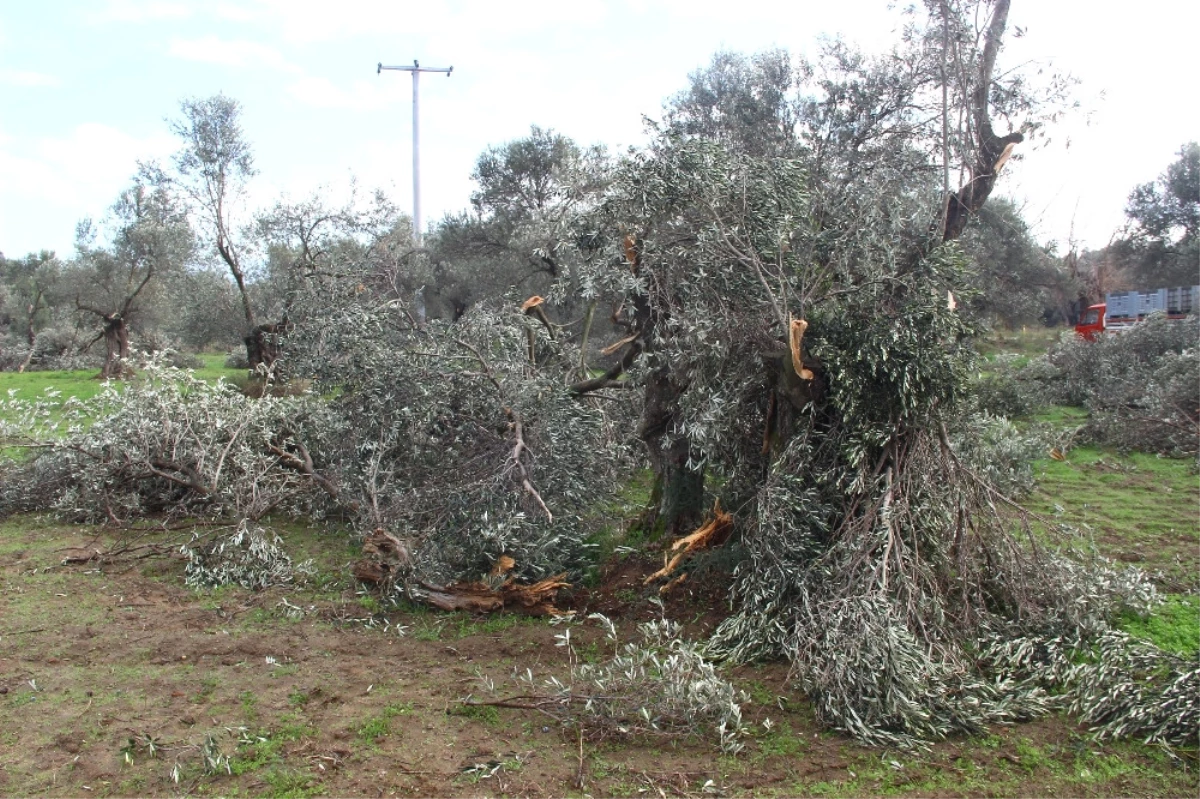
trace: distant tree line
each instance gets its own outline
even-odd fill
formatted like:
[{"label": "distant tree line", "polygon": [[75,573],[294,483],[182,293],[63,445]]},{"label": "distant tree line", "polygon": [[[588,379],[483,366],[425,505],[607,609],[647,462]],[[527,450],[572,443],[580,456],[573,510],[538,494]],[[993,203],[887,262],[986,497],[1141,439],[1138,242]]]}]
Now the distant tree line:
[{"label": "distant tree line", "polygon": [[[562,292],[563,249],[572,220],[601,201],[616,162],[601,146],[585,147],[536,124],[524,138],[489,147],[476,161],[470,208],[444,216],[418,251],[410,242],[411,221],[384,195],[356,196],[336,209],[317,198],[278,201],[267,209],[248,209],[244,197],[256,170],[237,101],[219,96],[186,100],[171,127],[182,145],[167,165],[143,164],[103,218],[79,222],[75,255],[66,259],[48,251],[0,260],[0,369],[19,369],[78,363],[100,364],[106,376],[118,376],[132,342],[144,350],[245,350],[248,365],[273,363],[295,293],[305,278],[349,259],[368,257],[397,296],[415,297],[425,318],[457,319],[480,300],[546,295],[558,284],[561,297],[547,313],[571,335],[590,336],[593,347],[610,341],[620,329],[595,320],[596,302],[583,302],[584,285]],[[885,81],[865,56],[842,42],[831,42],[815,65],[778,50],[750,55],[721,51],[664,105],[657,132],[713,140],[747,156],[799,157],[824,198],[817,213],[854,205],[865,158],[886,153],[889,172],[910,194],[924,191],[946,177],[905,131],[863,114],[872,106],[893,112],[917,106],[922,81]],[[961,243],[972,264],[966,310],[1002,325],[1074,323],[1079,311],[1111,290],[1191,284],[1200,268],[1200,146],[1192,141],[1157,180],[1137,186],[1129,195],[1126,226],[1101,250],[1059,253],[1054,244],[1038,244],[1015,203],[1000,198],[972,213]],[[946,138],[943,155],[959,144]]]}]

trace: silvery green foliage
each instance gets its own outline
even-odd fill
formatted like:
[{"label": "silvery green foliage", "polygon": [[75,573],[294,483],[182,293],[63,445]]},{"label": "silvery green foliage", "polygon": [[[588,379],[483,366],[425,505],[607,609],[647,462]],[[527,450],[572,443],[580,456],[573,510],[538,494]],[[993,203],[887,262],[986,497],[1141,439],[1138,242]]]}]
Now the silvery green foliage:
[{"label": "silvery green foliage", "polygon": [[0,431],[8,444],[27,448],[28,458],[8,465],[3,494],[5,509],[51,510],[77,520],[120,524],[149,515],[228,520],[257,519],[270,512],[322,517],[328,508],[327,497],[307,474],[286,465],[306,444],[313,430],[330,424],[325,404],[308,397],[250,399],[222,381],[211,385],[188,373],[151,363],[143,368],[139,381],[106,385],[95,397],[83,401],[69,399],[58,409],[44,401],[7,400]]},{"label": "silvery green foliage", "polygon": [[181,546],[181,552],[187,559],[185,570],[185,582],[192,588],[205,588],[234,584],[250,590],[255,590],[293,583],[297,573],[312,573],[310,561],[295,565],[282,547],[282,541],[278,535],[243,519],[232,534],[203,541],[199,534],[194,534],[192,541]]},{"label": "silvery green foliage", "polygon": [[972,383],[975,404],[983,413],[1010,418],[1022,417],[1037,411],[1045,404],[1038,394],[1038,384],[1031,371],[1020,368],[1016,363],[1024,357],[1016,354],[1003,353],[992,356],[987,365],[990,374],[980,374]]},{"label": "silvery green foliage", "polygon": [[1167,454],[1196,455],[1200,429],[1200,317],[1172,320],[1158,313],[1122,333],[1101,338],[1093,342],[1066,336],[1044,359],[1033,362],[1024,371],[1028,382],[1036,383],[1043,402],[1083,406],[1089,410],[1086,436],[1102,444]]},{"label": "silvery green foliage", "polygon": [[1056,708],[1056,700],[1043,688],[1004,679],[989,679],[976,671],[968,654],[950,641],[923,638],[911,628],[906,608],[878,593],[828,600],[824,607],[808,609],[809,618],[805,620],[806,635],[795,655],[794,675],[800,685],[814,696],[819,720],[873,745],[911,747],[922,741],[941,739],[952,733],[981,733],[988,724],[1024,721]]},{"label": "silvery green foliage", "polygon": [[[974,320],[955,309],[970,298],[967,263],[957,246],[911,240],[918,194],[892,204],[903,178],[883,166],[864,195],[815,227],[802,161],[763,159],[728,152],[717,144],[668,135],[618,165],[605,203],[587,220],[583,268],[594,270],[596,284],[626,295],[626,319],[645,349],[626,379],[647,389],[641,433],[651,453],[686,441],[690,469],[716,472],[716,494],[735,514],[746,560],[735,571],[733,612],[710,641],[711,654],[736,660],[781,656],[792,660],[794,676],[815,701],[821,721],[869,743],[906,746],[1045,712],[1057,706],[1045,685],[988,671],[973,655],[994,633],[1039,638],[1094,636],[1116,611],[1088,566],[1069,567],[1035,538],[1028,514],[1006,494],[1029,483],[1023,459],[1043,446],[1016,438],[1001,420],[970,419]],[[805,346],[819,372],[814,382],[797,383],[783,342],[790,317],[809,320]]]},{"label": "silvery green foliage", "polygon": [[596,517],[594,508],[614,490],[616,476],[626,462],[626,448],[612,424],[620,402],[580,401],[568,394],[566,382],[575,377],[579,351],[519,310],[520,300],[475,306],[460,321],[420,323],[404,299],[379,288],[369,262],[340,264],[344,277],[335,281],[311,280],[295,301],[296,329],[287,343],[294,370],[314,376],[321,389],[337,393],[329,407],[343,420],[335,432],[322,440],[322,454],[338,463],[342,490],[355,499],[362,528],[383,527],[412,541],[414,565],[422,578],[438,581],[478,577],[504,553],[516,560],[518,576],[533,579],[582,566],[587,552],[585,541],[592,528],[607,521]]},{"label": "silvery green foliage", "polygon": [[1075,684],[1071,707],[1084,721],[1093,725],[1093,730],[1101,739],[1135,737],[1147,742],[1183,747],[1196,747],[1200,742],[1200,656],[1183,657],[1165,652],[1157,647],[1139,642],[1122,633],[1111,632],[1098,639],[1095,657],[1075,666],[1069,678]]},{"label": "silvery green foliage", "polygon": [[[615,169],[609,191],[597,209],[579,220],[582,282],[602,294],[624,297],[620,322],[637,336],[643,355],[631,368],[632,385],[670,384],[667,425],[660,435],[642,436],[653,452],[686,438],[694,466],[726,458],[729,431],[761,417],[761,409],[750,418],[739,413],[742,393],[762,388],[765,354],[780,357],[789,314],[805,315],[805,304],[829,277],[824,270],[811,268],[813,242],[806,172],[798,159],[755,158],[730,152],[718,143],[663,134],[643,150],[629,154]],[[630,239],[637,250],[637,266],[627,260]],[[643,427],[657,429],[644,417]]]},{"label": "silvery green foliage", "polygon": [[960,459],[972,465],[976,472],[1000,491],[1010,496],[1021,496],[1031,490],[1035,483],[1032,466],[1034,460],[1044,457],[1049,450],[1059,442],[1047,431],[1036,428],[1024,432],[1003,416],[994,416],[986,412],[968,415],[957,425],[950,438],[951,444]]},{"label": "silvery green foliage", "polygon": [[530,669],[513,676],[521,688],[537,698],[539,706],[563,720],[599,735],[698,734],[714,736],[722,750],[728,753],[740,752],[745,731],[740,704],[749,699],[718,673],[712,661],[705,657],[702,645],[682,638],[680,624],[664,619],[638,624],[638,639],[622,645],[615,625],[600,613],[588,616],[603,626],[611,654],[595,662],[583,662],[571,636],[570,626],[556,636],[557,645],[567,650],[571,663],[569,675],[564,679],[553,677],[538,679]]}]

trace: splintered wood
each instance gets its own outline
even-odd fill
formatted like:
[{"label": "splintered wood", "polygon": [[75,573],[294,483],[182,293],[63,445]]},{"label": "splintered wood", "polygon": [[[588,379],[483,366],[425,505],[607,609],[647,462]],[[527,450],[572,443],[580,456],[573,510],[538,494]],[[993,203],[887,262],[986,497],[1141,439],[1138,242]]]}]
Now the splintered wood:
[{"label": "splintered wood", "polygon": [[522,303],[520,310],[525,313],[530,313],[535,308],[542,305],[544,302],[544,298],[539,295],[533,295]]},{"label": "splintered wood", "polygon": [[807,320],[800,319],[790,321],[789,340],[793,367],[797,375],[805,380],[812,380],[814,375],[812,371],[805,368],[803,364],[802,349],[802,340],[808,325]]},{"label": "splintered wood", "polygon": [[364,583],[376,585],[386,585],[394,582],[401,573],[411,567],[411,559],[407,545],[393,534],[381,528],[377,529],[364,539],[362,550],[364,557],[353,565],[352,570],[355,578]]},{"label": "splintered wood", "polygon": [[553,599],[559,590],[571,586],[565,580],[566,573],[562,573],[542,580],[530,585],[520,585],[512,578],[507,579],[496,589],[484,582],[461,583],[445,587],[423,583],[419,598],[437,608],[448,611],[465,611],[479,613],[489,613],[504,610],[514,611],[533,616],[559,615],[560,611],[553,605]]},{"label": "splintered wood", "polygon": [[[670,576],[689,554],[698,550],[718,546],[726,540],[732,529],[733,515],[722,510],[717,501],[714,505],[711,517],[702,526],[692,533],[676,540],[664,557],[665,563],[664,567],[646,578],[644,585]],[[669,592],[672,588],[686,580],[686,573],[671,580],[659,589],[661,594]]]},{"label": "splintered wood", "polygon": [[623,241],[624,253],[628,264],[632,267],[637,265],[638,261],[638,256],[636,246],[636,238],[632,235],[626,235]]},{"label": "splintered wood", "polygon": [[[571,587],[565,580],[565,572],[529,585],[518,584],[514,578],[506,577],[516,566],[514,559],[502,554],[484,580],[444,586],[417,581],[419,588],[410,593],[411,597],[443,610],[485,613],[508,610],[535,616],[557,615],[561,612],[554,606],[553,601],[559,589]],[[386,590],[411,569],[412,565],[407,544],[393,534],[379,528],[364,539],[363,558],[353,565],[353,575],[363,583],[379,586]]]}]

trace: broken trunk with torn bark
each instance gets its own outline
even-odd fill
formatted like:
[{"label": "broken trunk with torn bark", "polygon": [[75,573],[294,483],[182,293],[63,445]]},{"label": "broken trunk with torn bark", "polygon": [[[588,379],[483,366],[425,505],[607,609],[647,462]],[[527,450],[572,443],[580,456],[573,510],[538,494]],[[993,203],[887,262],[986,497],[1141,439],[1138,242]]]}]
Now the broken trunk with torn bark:
[{"label": "broken trunk with torn bark", "polygon": [[[733,519],[732,514],[722,511],[718,500],[714,505],[710,518],[693,533],[675,540],[664,557],[665,562],[664,567],[646,578],[643,585],[648,585],[657,580],[670,577],[688,555],[698,550],[719,546],[726,541],[732,529]],[[670,580],[659,589],[660,594],[666,594],[673,588],[686,580],[688,574],[684,573]]]},{"label": "broken trunk with torn bark", "polygon": [[419,589],[414,591],[414,598],[443,610],[482,613],[510,611],[532,616],[545,616],[558,615],[562,613],[554,604],[554,599],[560,589],[570,587],[565,573],[549,577],[529,585],[518,584],[513,578],[509,578],[495,588],[485,582],[460,583],[444,587],[422,582]]}]

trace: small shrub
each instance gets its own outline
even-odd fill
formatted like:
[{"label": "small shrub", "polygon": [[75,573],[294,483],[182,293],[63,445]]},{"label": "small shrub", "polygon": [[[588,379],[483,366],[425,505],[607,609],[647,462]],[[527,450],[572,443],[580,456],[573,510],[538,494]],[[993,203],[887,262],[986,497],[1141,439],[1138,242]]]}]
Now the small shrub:
[{"label": "small shrub", "polygon": [[206,588],[234,584],[253,590],[292,583],[297,573],[311,573],[311,565],[306,562],[295,566],[281,546],[282,542],[277,534],[269,533],[261,527],[251,527],[244,519],[232,535],[202,544],[195,538],[180,549],[188,560],[185,570],[185,582],[193,588]]},{"label": "small shrub", "polygon": [[1038,429],[1024,432],[1002,415],[998,416],[985,412],[967,418],[953,438],[953,443],[960,457],[971,464],[975,471],[988,480],[998,489],[1009,495],[1023,494],[1031,490],[1035,482],[1031,462],[1045,455],[1048,450],[1056,444],[1049,435]]},{"label": "small shrub", "polygon": [[[588,616],[602,625],[613,648],[612,656],[585,663],[572,640],[570,627],[557,637],[559,647],[566,649],[570,662],[569,676],[562,680],[554,676],[539,681],[530,670],[515,676],[524,693],[538,697],[538,706],[565,723],[599,735],[671,735],[714,734],[722,750],[730,754],[741,750],[745,729],[739,703],[749,699],[718,674],[713,663],[704,656],[701,644],[682,639],[680,624],[664,619],[638,625],[640,640],[621,646],[615,625],[600,613]],[[494,691],[494,685],[485,679],[485,686]]]},{"label": "small shrub", "polygon": [[1041,402],[1086,407],[1090,413],[1086,434],[1092,440],[1103,445],[1174,455],[1195,456],[1200,438],[1200,321],[1196,316],[1174,321],[1158,313],[1123,333],[1091,342],[1066,337],[1043,359],[1032,362],[1019,377],[1031,385]]},{"label": "small shrub", "polygon": [[1006,371],[981,377],[973,385],[977,405],[983,412],[1013,418],[1027,415],[1037,410],[1038,404],[1029,389],[1010,372]]}]

